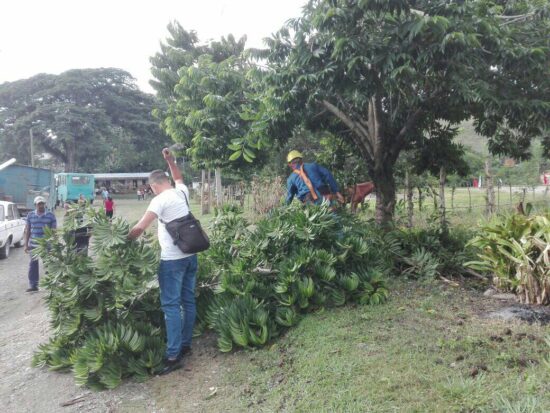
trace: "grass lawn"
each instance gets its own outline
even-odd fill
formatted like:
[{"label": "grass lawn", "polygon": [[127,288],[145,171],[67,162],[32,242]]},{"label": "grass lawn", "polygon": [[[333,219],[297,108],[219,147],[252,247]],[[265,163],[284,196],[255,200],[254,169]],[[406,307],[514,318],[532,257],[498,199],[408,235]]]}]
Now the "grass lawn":
[{"label": "grass lawn", "polygon": [[[266,348],[216,355],[213,340],[197,341],[195,351],[209,351],[216,361],[216,373],[205,386],[217,386],[215,396],[208,396],[208,389],[198,403],[194,398],[193,411],[224,412],[544,412],[550,411],[550,367],[545,364],[550,348],[543,339],[550,334],[550,327],[489,319],[486,313],[506,304],[482,296],[480,292],[467,287],[451,287],[437,283],[426,285],[399,280],[392,283],[390,300],[387,304],[375,307],[362,306],[333,309],[306,316],[299,324]],[[154,385],[157,406],[168,411],[186,411],[185,398],[195,374],[191,371],[182,373],[181,382],[164,377]],[[201,370],[209,368],[209,358],[200,360]],[[171,383],[170,391],[166,389],[165,383]]]},{"label": "grass lawn", "polygon": [[[130,223],[134,223],[139,220],[146,210],[151,200],[151,199],[143,201],[137,201],[134,196],[133,198],[126,197],[114,198],[115,204],[115,211],[114,216],[122,217]],[[191,199],[191,211],[201,222],[203,226],[207,226],[210,221],[213,217],[213,213],[206,215],[201,215],[200,210],[200,204],[193,199]],[[100,199],[96,199],[93,205],[99,208],[102,204]],[[152,231],[156,234],[156,220],[148,231]]]}]

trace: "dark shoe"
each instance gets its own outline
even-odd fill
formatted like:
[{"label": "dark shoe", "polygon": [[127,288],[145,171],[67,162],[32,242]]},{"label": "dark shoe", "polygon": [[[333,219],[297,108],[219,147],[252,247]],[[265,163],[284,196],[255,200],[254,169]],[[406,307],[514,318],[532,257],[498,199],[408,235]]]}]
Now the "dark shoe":
[{"label": "dark shoe", "polygon": [[191,355],[192,351],[191,347],[189,346],[183,346],[178,356],[179,359],[182,359],[187,356]]},{"label": "dark shoe", "polygon": [[31,287],[27,289],[26,292],[37,292],[39,290],[38,287]]},{"label": "dark shoe", "polygon": [[181,359],[178,356],[178,358],[171,360],[173,359],[166,359],[164,360],[162,369],[159,371],[158,375],[165,375],[170,373],[182,367]]}]

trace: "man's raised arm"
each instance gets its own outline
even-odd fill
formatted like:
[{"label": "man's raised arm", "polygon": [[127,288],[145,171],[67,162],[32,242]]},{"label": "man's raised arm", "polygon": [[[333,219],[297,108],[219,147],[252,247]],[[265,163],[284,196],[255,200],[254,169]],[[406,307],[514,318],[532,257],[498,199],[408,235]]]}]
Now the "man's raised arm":
[{"label": "man's raised arm", "polygon": [[175,183],[178,184],[184,184],[183,177],[180,170],[177,165],[174,157],[168,148],[164,148],[162,151],[164,159],[165,159],[169,167],[171,176]]}]

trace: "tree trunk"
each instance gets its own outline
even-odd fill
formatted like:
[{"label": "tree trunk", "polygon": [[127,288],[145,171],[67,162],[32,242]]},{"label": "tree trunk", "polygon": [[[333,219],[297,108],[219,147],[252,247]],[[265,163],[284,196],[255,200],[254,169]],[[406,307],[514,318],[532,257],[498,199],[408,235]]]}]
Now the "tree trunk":
[{"label": "tree trunk", "polygon": [[376,189],[376,210],[375,214],[376,222],[381,226],[386,227],[392,222],[394,210],[396,202],[396,187],[393,172],[393,163],[388,162],[384,165],[382,165],[374,170],[372,176]]},{"label": "tree trunk", "polygon": [[76,144],[73,138],[67,142],[65,146],[66,152],[67,162],[65,162],[65,172],[75,172],[76,166]]},{"label": "tree trunk", "polygon": [[445,191],[446,177],[446,172],[445,167],[441,166],[440,169],[440,176],[439,185],[440,183],[439,196],[440,200],[439,204],[440,226],[442,230],[447,230],[446,213]]}]

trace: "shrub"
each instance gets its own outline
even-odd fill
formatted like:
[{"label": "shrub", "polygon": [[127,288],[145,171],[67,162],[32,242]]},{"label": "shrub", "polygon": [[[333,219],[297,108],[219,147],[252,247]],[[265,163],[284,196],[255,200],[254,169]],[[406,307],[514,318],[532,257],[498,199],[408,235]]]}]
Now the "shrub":
[{"label": "shrub", "polygon": [[443,231],[439,227],[417,228],[397,228],[388,234],[388,238],[392,238],[397,247],[398,258],[397,263],[400,273],[412,278],[433,279],[440,275],[455,275],[463,273],[465,263],[475,258],[476,248],[467,244],[473,237],[473,230],[458,226]]},{"label": "shrub", "polygon": [[517,214],[497,217],[481,228],[481,234],[472,240],[471,244],[481,249],[478,256],[481,260],[469,262],[469,266],[475,269],[488,272],[493,274],[494,284],[501,289],[515,292],[522,303],[550,304],[550,213],[529,217]]}]

